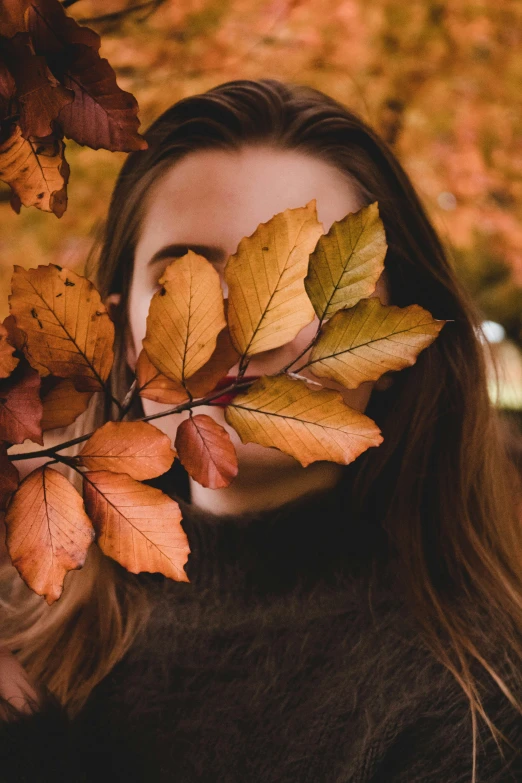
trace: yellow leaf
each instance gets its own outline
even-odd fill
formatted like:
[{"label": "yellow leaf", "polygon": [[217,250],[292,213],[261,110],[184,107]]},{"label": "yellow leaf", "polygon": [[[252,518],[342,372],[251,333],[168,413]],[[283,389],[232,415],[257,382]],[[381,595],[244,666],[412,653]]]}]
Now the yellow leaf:
[{"label": "yellow leaf", "polygon": [[181,525],[181,512],[178,504],[159,490],[140,483],[125,474],[98,471],[84,474],[84,494],[87,511],[94,524],[97,535],[97,543],[105,554],[111,557],[132,573],[149,572],[159,572],[176,581],[189,581],[183,567],[190,551],[187,537]]},{"label": "yellow leaf", "polygon": [[346,405],[339,392],[329,389],[311,390],[306,382],[283,376],[263,376],[245,392],[237,395],[225,410],[225,419],[238,433],[243,443],[254,442],[266,447],[274,447],[294,457],[304,466],[318,460],[326,460],[343,464],[349,464],[370,447],[380,445],[383,439],[378,427],[370,418]]},{"label": "yellow leaf", "polygon": [[20,485],[7,509],[5,520],[7,531],[7,547],[12,562],[28,586],[39,595],[44,595],[49,605],[59,598],[63,590],[64,577],[68,571],[82,567],[89,547],[94,538],[94,529],[85,511],[81,496],[68,480],[59,472],[46,465],[29,474]]},{"label": "yellow leaf", "polygon": [[392,305],[383,305],[377,297],[361,300],[354,308],[339,311],[322,327],[320,336],[312,349],[308,362],[300,368],[307,367],[315,376],[330,378],[350,389],[356,389],[362,382],[376,380],[385,372],[400,370],[415,363],[418,354],[435,340],[446,321],[434,319],[428,311],[415,304],[402,308]]},{"label": "yellow leaf", "polygon": [[338,309],[353,307],[358,301],[371,295],[375,290],[377,282],[384,269],[384,260],[387,250],[386,238],[383,225],[379,215],[377,201],[358,211],[347,215],[340,221],[334,222],[326,235],[321,236],[310,258],[308,273],[305,279],[305,288],[309,297],[320,320],[329,319]]},{"label": "yellow leaf", "polygon": [[97,391],[101,389],[109,374],[113,361],[114,327],[95,287],[84,277],[64,268],[52,264],[27,270],[15,265],[10,300],[11,313],[15,316],[17,326],[26,334],[27,342],[24,350],[30,363],[37,369],[42,365],[55,376],[73,379],[75,387],[80,391]]},{"label": "yellow leaf", "polygon": [[199,414],[190,417],[181,423],[177,429],[175,443],[179,458],[181,462],[193,479],[203,486],[215,489],[224,487],[229,485],[238,472],[238,465],[236,451],[228,433],[222,426],[209,416],[205,414]]},{"label": "yellow leaf", "polygon": [[19,125],[16,125],[10,137],[0,145],[0,180],[9,184],[24,206],[35,206],[43,211],[53,212],[60,218],[63,214],[67,205],[66,188],[69,176],[69,167],[64,156],[65,142],[52,134],[41,138],[24,138]]},{"label": "yellow leaf", "polygon": [[147,330],[143,345],[150,360],[164,375],[182,384],[209,360],[215,348],[218,334],[226,325],[222,292],[218,273],[207,259],[189,250],[187,254],[173,261],[167,268],[159,281],[161,288],[152,299],[147,320]]},{"label": "yellow leaf", "polygon": [[317,219],[315,200],[311,200],[305,207],[285,210],[259,226],[251,236],[242,239],[235,254],[230,257],[225,268],[225,277],[228,287],[228,323],[233,344],[241,355],[249,356],[284,345],[293,339],[301,329],[314,319],[314,311],[305,290],[304,283],[310,255],[322,233],[322,226]]},{"label": "yellow leaf", "polygon": [[141,421],[134,422],[108,422],[103,425],[87,440],[78,457],[79,464],[92,471],[102,471],[106,470],[118,473],[126,473],[136,480],[150,479],[161,475],[169,469],[176,455],[171,446],[170,438],[151,424]]}]

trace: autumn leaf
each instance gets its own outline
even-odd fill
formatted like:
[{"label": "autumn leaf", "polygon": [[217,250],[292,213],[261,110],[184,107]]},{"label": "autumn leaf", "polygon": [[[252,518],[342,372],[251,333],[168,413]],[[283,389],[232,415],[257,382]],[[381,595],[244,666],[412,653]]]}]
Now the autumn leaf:
[{"label": "autumn leaf", "polygon": [[[0,126],[2,120],[14,114],[12,106],[14,110],[14,98],[16,91],[16,85],[12,76],[4,63],[0,60]],[[0,143],[5,140],[5,130],[1,130]]]},{"label": "autumn leaf", "polygon": [[340,393],[330,389],[311,390],[306,381],[281,376],[263,376],[245,392],[238,394],[225,410],[225,419],[238,433],[243,443],[254,442],[266,447],[274,447],[292,456],[305,467],[316,460],[326,460],[342,464],[349,464],[370,447],[380,445],[383,439],[378,427],[370,418],[345,404]]},{"label": "autumn leaf", "polygon": [[238,470],[237,455],[233,444],[227,431],[211,417],[205,414],[198,414],[190,417],[182,422],[177,429],[175,444],[179,459],[191,477],[203,486],[215,489],[228,486],[237,474]]},{"label": "autumn leaf", "polygon": [[13,444],[19,444],[28,438],[43,446],[41,426],[42,410],[42,405],[39,394],[40,386],[40,378],[37,372],[25,362],[21,362],[8,379],[0,380],[0,440]]},{"label": "autumn leaf", "polygon": [[148,357],[144,348],[140,353],[136,366],[136,374],[138,386],[138,392],[141,397],[166,404],[176,405],[186,401],[189,399],[187,392],[183,386],[178,382],[173,380],[162,373],[154,366]]},{"label": "autumn leaf", "polygon": [[[216,343],[216,347],[209,360],[189,378],[186,385],[194,398],[202,397],[214,390],[219,382],[238,361],[239,355],[232,344],[229,331],[226,325],[218,334]],[[225,314],[226,312],[226,301],[225,303]]]},{"label": "autumn leaf", "polygon": [[30,36],[26,33],[18,33],[10,40],[3,39],[0,43],[0,51],[16,83],[16,97],[20,105],[20,125],[22,136],[26,139],[33,137],[46,137],[54,133],[52,121],[56,119],[62,109],[74,100],[74,93],[62,85],[49,70],[45,57],[36,55],[32,46]]},{"label": "autumn leaf", "polygon": [[82,567],[89,547],[94,537],[93,527],[84,509],[81,496],[68,480],[56,470],[45,465],[29,474],[21,483],[7,510],[5,520],[7,531],[7,548],[12,562],[28,586],[39,595],[44,595],[47,603],[51,604],[59,598],[63,590],[64,577],[68,571]]},{"label": "autumn leaf", "polygon": [[42,391],[41,396],[43,409],[41,425],[43,431],[67,426],[73,423],[87,408],[94,392],[80,392],[76,390],[71,379],[63,379],[50,376],[42,380]]},{"label": "autumn leaf", "polygon": [[87,512],[94,523],[97,535],[97,543],[104,553],[114,559],[132,573],[149,572],[159,572],[176,581],[189,581],[183,567],[190,551],[187,537],[181,525],[181,512],[178,504],[158,489],[142,484],[125,474],[119,474],[106,471],[97,471],[84,474],[84,495]]},{"label": "autumn leaf", "polygon": [[18,472],[15,466],[10,460],[8,456],[5,444],[0,444],[0,512],[5,510],[12,495],[16,490],[20,481]]},{"label": "autumn leaf", "polygon": [[415,363],[418,354],[435,340],[446,321],[434,319],[428,311],[415,304],[402,308],[392,305],[383,305],[377,297],[362,300],[353,308],[338,311],[322,328],[317,341],[314,345],[307,363],[300,368],[307,367],[315,376],[330,378],[351,389],[357,388],[362,382],[376,380],[385,372],[400,370]]},{"label": "autumn leaf", "polygon": [[3,324],[0,324],[0,378],[4,378],[8,377],[19,363],[19,359],[13,356],[15,349],[8,340],[8,332],[6,328]]},{"label": "autumn leaf", "polygon": [[15,265],[10,300],[11,313],[15,316],[17,325],[27,334],[26,354],[29,362],[46,367],[49,372],[58,377],[73,379],[75,387],[80,391],[99,391],[108,377],[113,360],[114,327],[97,291],[90,281],[70,270],[54,265],[49,265],[27,270]]},{"label": "autumn leaf", "polygon": [[218,273],[207,259],[189,250],[187,254],[173,261],[167,268],[159,281],[161,288],[152,298],[147,319],[147,330],[143,345],[150,360],[164,375],[182,384],[209,360],[216,347],[217,336],[226,324],[222,292]]},{"label": "autumn leaf", "polygon": [[0,145],[0,179],[10,185],[23,206],[35,206],[45,211],[52,212],[58,217],[62,216],[66,208],[67,202],[66,188],[69,176],[69,167],[64,156],[64,144],[60,136],[53,134],[40,138],[24,139],[20,126],[15,124],[10,136]]},{"label": "autumn leaf", "polygon": [[31,0],[24,15],[26,28],[30,35],[36,53],[48,57],[52,65],[54,56],[63,52],[64,48],[72,44],[81,44],[88,45],[96,51],[100,49],[101,41],[100,36],[93,30],[83,25],[79,25],[74,19],[66,14],[62,5],[58,0]]},{"label": "autumn leaf", "polygon": [[353,307],[358,301],[371,295],[375,290],[378,280],[384,269],[384,261],[387,250],[386,238],[382,222],[379,217],[378,204],[374,203],[354,213],[349,213],[341,220],[333,223],[328,233],[320,237],[316,247],[310,257],[308,272],[304,282],[306,291],[320,320],[329,319],[338,309]]},{"label": "autumn leaf", "polygon": [[134,422],[108,422],[101,427],[87,440],[78,457],[79,464],[92,471],[110,471],[118,473],[126,473],[133,478],[139,480],[150,479],[161,475],[169,469],[176,455],[171,446],[171,439],[151,424],[141,421]]},{"label": "autumn leaf", "polygon": [[228,311],[227,318],[232,341],[240,355],[249,356],[281,346],[291,341],[301,329],[314,319],[314,311],[304,287],[310,255],[322,233],[322,225],[317,221],[316,204],[313,199],[304,208],[288,209],[272,217],[268,222],[260,224],[251,236],[241,239],[235,254],[230,257],[225,268],[225,279],[228,286]]}]

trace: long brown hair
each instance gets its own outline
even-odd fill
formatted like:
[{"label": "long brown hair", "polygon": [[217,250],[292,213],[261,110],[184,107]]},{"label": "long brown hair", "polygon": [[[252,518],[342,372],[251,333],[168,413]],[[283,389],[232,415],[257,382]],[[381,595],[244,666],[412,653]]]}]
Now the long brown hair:
[{"label": "long brown hair", "polygon": [[[481,316],[462,285],[408,177],[387,145],[356,115],[318,90],[269,80],[237,80],[180,101],[161,115],[145,133],[150,148],[128,155],[115,186],[97,258],[96,283],[103,297],[120,292],[122,300],[116,315],[119,339],[113,380],[116,391],[123,392],[128,381],[122,343],[127,327],[127,301],[144,194],[160,174],[193,150],[213,148],[229,149],[259,143],[308,152],[333,164],[357,185],[363,203],[378,202],[388,241],[386,267],[392,302],[397,305],[422,304],[436,319],[450,319],[436,341],[420,354],[415,364],[395,375],[395,381],[389,389],[372,395],[366,412],[381,428],[385,440],[378,449],[370,449],[349,466],[353,509],[377,518],[389,534],[401,588],[433,653],[453,674],[470,700],[475,748],[477,711],[496,732],[484,711],[472,667],[477,661],[518,709],[517,687],[522,685],[522,596],[520,486],[502,439],[497,414],[488,396],[484,353],[480,338]],[[45,682],[74,712],[82,705],[94,685],[128,649],[146,614],[146,599],[129,573],[95,551],[82,571],[70,573],[58,606],[12,614],[10,644],[31,673]],[[492,636],[514,665],[510,674],[515,684],[511,691],[488,650]],[[88,657],[84,645],[86,635],[92,635],[98,648]],[[488,620],[483,629],[478,606]]]}]

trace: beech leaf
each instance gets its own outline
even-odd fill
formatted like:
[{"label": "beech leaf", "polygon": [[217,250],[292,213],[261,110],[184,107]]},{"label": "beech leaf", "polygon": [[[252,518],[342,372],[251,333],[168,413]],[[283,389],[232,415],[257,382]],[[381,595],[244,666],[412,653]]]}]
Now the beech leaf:
[{"label": "beech leaf", "polygon": [[[3,324],[7,331],[7,338],[10,344],[19,352],[25,354],[27,353],[27,335],[17,326],[16,321],[13,315],[9,315],[4,319]],[[37,363],[33,358],[31,361],[31,365],[42,377],[50,375],[46,367]]]},{"label": "beech leaf", "polygon": [[24,139],[20,126],[16,124],[10,135],[0,146],[0,179],[10,185],[21,204],[27,207],[34,206],[44,211],[52,212],[58,217],[62,217],[67,205],[67,196],[66,189],[70,170],[64,155],[64,144],[61,138],[54,134],[39,138]]},{"label": "beech leaf", "polygon": [[5,444],[0,444],[0,512],[5,510],[13,493],[16,491],[20,481],[18,472],[14,464],[8,458]]},{"label": "beech leaf", "polygon": [[177,429],[175,444],[179,459],[193,479],[203,486],[215,489],[228,486],[237,474],[238,470],[237,455],[233,444],[227,431],[211,417],[205,414],[198,414],[190,417],[182,422]]},{"label": "beech leaf", "polygon": [[354,213],[350,213],[341,220],[333,223],[328,233],[320,237],[316,247],[310,257],[308,273],[305,279],[305,288],[317,315],[321,321],[329,318],[339,309],[353,307],[358,301],[371,295],[375,290],[378,280],[384,269],[384,261],[387,250],[385,231],[379,215],[378,204],[374,203]]},{"label": "beech leaf", "polygon": [[15,316],[17,325],[27,334],[26,356],[31,364],[42,365],[55,376],[73,379],[75,387],[80,391],[99,391],[108,377],[113,361],[114,326],[98,292],[90,281],[70,270],[52,264],[28,270],[15,265],[10,300],[11,313]]},{"label": "beech leaf", "polygon": [[143,345],[152,363],[166,376],[182,384],[208,361],[215,349],[218,334],[226,325],[222,292],[218,273],[207,259],[189,250],[187,254],[174,260],[167,268],[159,281],[161,288],[152,298],[147,319],[147,330]]},{"label": "beech leaf", "polygon": [[83,567],[89,546],[94,538],[94,529],[85,511],[80,494],[61,473],[46,465],[30,473],[23,481],[8,506],[5,519],[7,531],[7,548],[12,562],[28,586],[39,595],[44,595],[47,603],[51,604],[59,598],[63,590],[63,583],[66,572]]},{"label": "beech leaf", "polygon": [[305,207],[286,210],[272,217],[268,222],[260,224],[253,234],[240,240],[236,253],[229,258],[224,273],[228,288],[228,311],[227,318],[233,345],[242,356],[249,356],[281,346],[292,340],[300,330],[314,319],[314,311],[305,290],[304,283],[310,255],[322,233],[322,225],[317,221],[316,203],[313,199]]},{"label": "beech leaf", "polygon": [[107,470],[118,473],[126,473],[136,480],[150,479],[161,475],[169,469],[176,455],[169,437],[151,424],[141,421],[134,422],[107,422],[94,433],[86,442],[79,455],[79,464],[92,471],[102,471]]},{"label": "beech leaf", "polygon": [[314,375],[332,379],[351,389],[357,388],[362,382],[377,380],[384,372],[400,370],[415,363],[418,354],[435,340],[446,321],[434,319],[428,311],[415,304],[403,308],[393,305],[383,305],[377,297],[362,300],[353,308],[338,311],[321,329],[321,333],[312,350],[306,365]]},{"label": "beech leaf", "polygon": [[52,56],[61,53],[68,44],[85,44],[98,51],[101,44],[100,36],[93,30],[85,26],[81,26],[71,17],[67,16],[61,3],[57,0],[32,0],[25,12],[25,23],[33,44],[36,53],[48,56],[52,63]]},{"label": "beech leaf", "polygon": [[144,348],[140,353],[136,366],[136,374],[138,386],[138,392],[141,397],[166,404],[176,405],[186,401],[189,399],[188,393],[182,384],[169,378],[158,370],[152,363],[148,357]]},{"label": "beech leaf", "polygon": [[28,438],[43,446],[41,426],[42,410],[42,405],[39,394],[40,386],[40,378],[37,372],[25,362],[21,362],[8,379],[0,380],[0,440],[13,444],[19,444]]},{"label": "beech leaf", "polygon": [[305,381],[290,378],[285,375],[275,376],[261,376],[246,392],[238,394],[225,410],[225,419],[238,433],[243,443],[254,442],[266,447],[274,447],[292,456],[305,467],[316,460],[326,460],[342,464],[349,464],[370,447],[380,445],[383,439],[379,429],[373,420],[345,404],[340,393],[332,389],[311,390]]},{"label": "beech leaf", "polygon": [[87,511],[95,526],[98,544],[104,553],[114,559],[132,573],[149,572],[159,572],[176,581],[189,581],[183,567],[190,551],[187,536],[180,523],[182,518],[179,504],[157,489],[140,483],[127,475],[103,471],[98,471],[84,474],[84,495]]},{"label": "beech leaf", "polygon": [[73,423],[87,408],[94,392],[81,392],[77,391],[71,379],[63,379],[49,376],[42,380],[42,401],[43,409],[41,425],[43,431],[67,426]]},{"label": "beech leaf", "polygon": [[103,148],[114,151],[130,151],[146,149],[148,145],[145,139],[137,132],[140,122],[137,116],[139,108],[136,98],[130,93],[122,90],[117,84],[115,73],[107,59],[103,58],[89,45],[79,43],[68,46],[62,58],[59,74],[60,79],[65,87],[73,91],[75,99],[69,104],[64,106],[59,114],[58,119],[66,137],[74,139],[78,144],[86,145],[94,149]]},{"label": "beech leaf", "polygon": [[0,378],[5,378],[10,375],[19,363],[19,359],[13,355],[15,350],[14,346],[8,341],[8,332],[6,328],[3,324],[0,324]]}]

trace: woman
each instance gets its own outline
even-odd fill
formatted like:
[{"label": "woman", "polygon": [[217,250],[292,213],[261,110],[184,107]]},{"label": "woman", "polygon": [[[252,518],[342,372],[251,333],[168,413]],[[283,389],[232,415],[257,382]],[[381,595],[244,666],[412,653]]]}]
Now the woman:
[{"label": "woman", "polygon": [[[63,597],[50,608],[24,586],[12,567],[4,568],[2,643],[18,656],[3,687],[21,707],[18,713],[4,701],[6,716],[0,734],[2,780],[95,780],[102,776],[125,781],[332,781],[378,783],[517,781],[522,776],[522,611],[520,486],[501,439],[497,415],[489,403],[476,308],[462,289],[409,180],[386,145],[355,115],[318,91],[267,80],[239,80],[178,102],[147,131],[148,149],[128,156],[113,193],[96,274],[97,287],[112,306],[118,337],[113,392],[123,396],[144,335],[146,310],[164,266],[191,247],[217,265],[226,297],[224,265],[240,239],[276,213],[315,199],[324,229],[348,213],[377,200],[388,243],[385,271],[373,295],[398,306],[419,303],[438,319],[451,321],[411,368],[343,393],[347,403],[370,416],[380,427],[385,440],[346,467],[320,461],[304,468],[282,452],[240,442],[229,427],[238,452],[239,474],[227,489],[210,491],[192,481],[179,464],[154,483],[180,500],[191,553],[186,568],[189,584],[149,574],[131,575],[92,546],[84,569],[68,574]],[[305,328],[291,344],[253,357],[248,374],[275,372],[305,346],[317,323]],[[183,417],[158,419],[172,438]],[[131,416],[153,413],[156,404],[143,399]],[[207,405],[204,411],[223,424],[222,408]],[[111,411],[90,411],[99,424]]]}]

